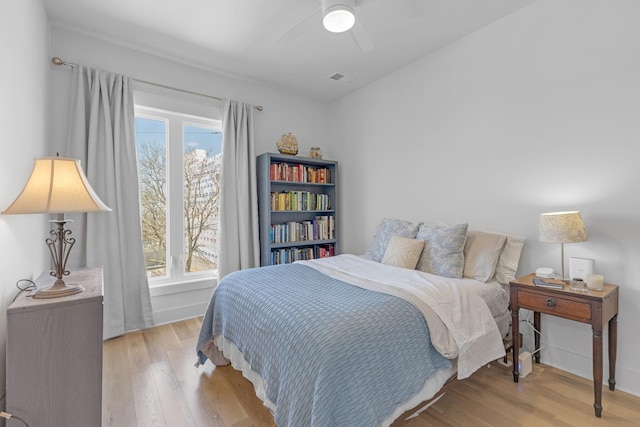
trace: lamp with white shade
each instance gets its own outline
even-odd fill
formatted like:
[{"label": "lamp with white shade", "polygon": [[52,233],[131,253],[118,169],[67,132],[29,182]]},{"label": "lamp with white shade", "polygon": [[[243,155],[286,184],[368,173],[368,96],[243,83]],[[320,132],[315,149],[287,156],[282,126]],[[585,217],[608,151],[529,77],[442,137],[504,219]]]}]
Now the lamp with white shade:
[{"label": "lamp with white shade", "polygon": [[562,279],[565,280],[564,251],[564,243],[575,243],[587,241],[588,237],[584,224],[579,211],[568,211],[564,212],[560,212],[544,213],[539,216],[539,239],[541,242],[556,243],[561,243],[561,257]]},{"label": "lamp with white shade", "polygon": [[22,191],[15,200],[2,214],[57,214],[57,220],[50,220],[58,226],[50,232],[51,236],[45,240],[50,252],[54,269],[49,273],[57,279],[52,287],[39,290],[34,294],[34,298],[54,298],[82,292],[83,288],[77,285],[69,285],[64,282],[63,277],[69,274],[66,265],[70,251],[75,242],[75,238],[71,237],[71,230],[65,229],[65,224],[71,220],[65,219],[64,212],[88,212],[111,211],[100,199],[96,194],[89,183],[81,167],[79,160],[59,157],[45,157],[35,159],[35,163],[30,176]]}]

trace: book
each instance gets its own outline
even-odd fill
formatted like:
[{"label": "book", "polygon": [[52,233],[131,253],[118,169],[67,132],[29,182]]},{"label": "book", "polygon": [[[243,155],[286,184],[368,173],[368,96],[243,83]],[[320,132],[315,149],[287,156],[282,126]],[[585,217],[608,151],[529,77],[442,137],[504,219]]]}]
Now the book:
[{"label": "book", "polygon": [[269,233],[270,243],[278,243],[335,239],[334,222],[334,216],[315,216],[315,220],[304,220],[301,222],[291,221],[281,224],[271,224]]},{"label": "book", "polygon": [[564,282],[559,281],[551,279],[544,280],[539,278],[535,278],[533,281],[534,285],[538,287],[542,287],[556,289],[563,289],[564,287]]},{"label": "book", "polygon": [[309,183],[321,183],[325,184],[331,182],[331,174],[329,169],[325,168],[319,168],[308,166],[301,164],[274,163],[269,166],[270,180],[273,181],[294,182]]}]

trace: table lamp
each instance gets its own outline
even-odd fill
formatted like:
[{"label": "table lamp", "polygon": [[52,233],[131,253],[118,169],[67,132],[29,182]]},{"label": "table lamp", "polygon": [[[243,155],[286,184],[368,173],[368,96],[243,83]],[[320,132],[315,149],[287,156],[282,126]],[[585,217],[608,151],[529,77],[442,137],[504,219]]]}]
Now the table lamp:
[{"label": "table lamp", "polygon": [[542,242],[557,243],[561,243],[561,256],[562,280],[565,280],[564,251],[564,243],[575,243],[587,241],[588,237],[586,230],[579,211],[568,211],[564,212],[560,212],[544,213],[539,216],[539,240]]},{"label": "table lamp", "polygon": [[69,275],[66,265],[71,249],[75,242],[75,238],[71,237],[71,230],[65,229],[65,224],[72,221],[64,218],[64,212],[87,212],[112,211],[98,197],[90,185],[80,165],[80,161],[76,159],[57,157],[44,157],[35,159],[35,163],[30,176],[22,191],[14,201],[2,214],[33,214],[40,213],[57,214],[57,220],[49,220],[58,226],[49,233],[53,236],[45,240],[50,252],[54,269],[49,273],[57,279],[52,287],[39,290],[34,294],[34,298],[53,298],[76,294],[84,290],[80,285],[69,285],[63,280],[63,276]]}]

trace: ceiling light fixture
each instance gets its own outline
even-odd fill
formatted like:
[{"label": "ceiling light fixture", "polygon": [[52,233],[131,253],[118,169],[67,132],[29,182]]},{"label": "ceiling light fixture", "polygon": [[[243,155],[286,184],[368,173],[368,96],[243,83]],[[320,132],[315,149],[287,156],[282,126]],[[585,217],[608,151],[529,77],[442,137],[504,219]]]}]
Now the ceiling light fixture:
[{"label": "ceiling light fixture", "polygon": [[323,25],[325,29],[331,32],[338,33],[345,32],[352,28],[355,22],[355,0],[322,0],[323,12]]}]

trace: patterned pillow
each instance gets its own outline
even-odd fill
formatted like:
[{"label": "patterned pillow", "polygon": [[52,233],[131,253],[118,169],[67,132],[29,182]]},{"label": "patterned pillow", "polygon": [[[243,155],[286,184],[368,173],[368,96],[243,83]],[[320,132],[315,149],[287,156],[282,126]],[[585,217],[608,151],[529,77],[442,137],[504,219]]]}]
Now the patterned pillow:
[{"label": "patterned pillow", "polygon": [[463,277],[472,278],[484,282],[494,277],[497,262],[506,241],[506,236],[498,234],[469,230],[467,234],[464,252],[464,266]]},{"label": "patterned pillow", "polygon": [[387,246],[392,235],[396,235],[407,238],[415,238],[419,227],[420,223],[415,224],[409,221],[394,219],[384,218],[379,227],[376,241],[376,245],[372,255],[372,260],[379,262],[383,259]]},{"label": "patterned pillow", "polygon": [[415,269],[419,258],[425,243],[423,240],[411,239],[393,235],[390,239],[384,256],[381,262],[385,264],[408,269]]},{"label": "patterned pillow", "polygon": [[468,223],[455,225],[435,224],[424,224],[420,226],[416,239],[425,240],[425,245],[417,265],[416,269],[425,272],[451,278],[461,278],[464,266],[464,248]]}]

